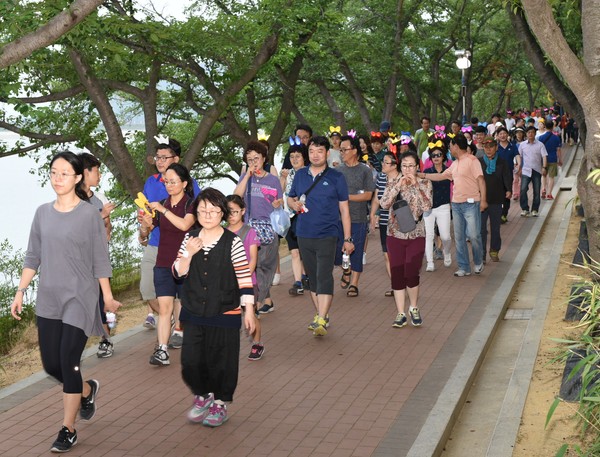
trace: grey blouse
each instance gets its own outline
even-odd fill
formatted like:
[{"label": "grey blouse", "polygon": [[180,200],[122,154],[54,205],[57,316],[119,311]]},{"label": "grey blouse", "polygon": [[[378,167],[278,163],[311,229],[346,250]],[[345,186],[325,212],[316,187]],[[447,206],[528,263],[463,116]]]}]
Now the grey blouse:
[{"label": "grey blouse", "polygon": [[60,320],[65,323],[82,329],[87,336],[104,334],[98,305],[99,293],[99,285],[98,278],[108,278],[112,275],[103,221],[97,209],[83,200],[70,212],[59,212],[54,207],[54,202],[42,205],[37,210],[32,224],[24,267],[40,271],[36,305],[36,315],[46,318]]}]

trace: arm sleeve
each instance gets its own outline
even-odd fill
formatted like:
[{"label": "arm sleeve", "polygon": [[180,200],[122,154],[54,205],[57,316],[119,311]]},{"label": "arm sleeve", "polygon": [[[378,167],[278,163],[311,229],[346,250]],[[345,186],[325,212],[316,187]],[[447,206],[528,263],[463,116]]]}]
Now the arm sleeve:
[{"label": "arm sleeve", "polygon": [[240,238],[236,236],[232,244],[231,255],[232,262],[240,290],[241,300],[241,304],[254,304],[254,291],[252,283],[252,279],[247,257],[244,248],[243,244]]},{"label": "arm sleeve", "polygon": [[40,209],[39,207],[35,214],[30,231],[29,240],[23,267],[32,269],[37,271],[38,268],[41,262],[41,240],[40,217]]}]

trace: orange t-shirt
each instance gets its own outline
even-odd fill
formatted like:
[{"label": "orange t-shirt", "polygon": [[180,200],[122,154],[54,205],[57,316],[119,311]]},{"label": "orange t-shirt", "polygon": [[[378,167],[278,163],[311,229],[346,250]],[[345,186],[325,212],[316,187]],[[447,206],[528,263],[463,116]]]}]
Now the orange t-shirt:
[{"label": "orange t-shirt", "polygon": [[450,178],[454,181],[452,203],[464,203],[471,198],[475,201],[481,200],[477,178],[483,176],[483,172],[480,161],[473,155],[469,154],[465,154],[461,158],[454,161],[451,166],[441,174]]}]

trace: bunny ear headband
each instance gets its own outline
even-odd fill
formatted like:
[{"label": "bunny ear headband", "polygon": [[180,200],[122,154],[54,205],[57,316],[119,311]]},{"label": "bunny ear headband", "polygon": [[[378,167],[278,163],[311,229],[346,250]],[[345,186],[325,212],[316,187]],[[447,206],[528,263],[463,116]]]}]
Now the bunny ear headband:
[{"label": "bunny ear headband", "polygon": [[166,144],[168,145],[170,140],[168,136],[158,135],[156,136],[154,136],[154,138],[158,143],[159,144]]},{"label": "bunny ear headband", "polygon": [[290,136],[289,139],[289,143],[291,146],[295,145],[300,146],[298,145],[302,144],[300,139],[299,136],[294,137]]}]

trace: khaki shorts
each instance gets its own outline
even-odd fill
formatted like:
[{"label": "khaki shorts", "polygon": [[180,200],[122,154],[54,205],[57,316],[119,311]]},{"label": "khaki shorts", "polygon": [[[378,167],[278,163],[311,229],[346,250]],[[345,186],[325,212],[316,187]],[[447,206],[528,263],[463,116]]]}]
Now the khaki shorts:
[{"label": "khaki shorts", "polygon": [[558,167],[557,163],[548,163],[547,166],[547,176],[550,177],[556,177],[558,172]]},{"label": "khaki shorts", "polygon": [[158,247],[156,246],[147,245],[144,249],[140,267],[141,274],[140,285],[140,292],[144,301],[156,299],[156,295],[154,283],[154,268],[156,261],[158,251]]}]

